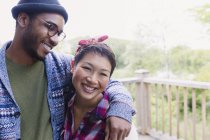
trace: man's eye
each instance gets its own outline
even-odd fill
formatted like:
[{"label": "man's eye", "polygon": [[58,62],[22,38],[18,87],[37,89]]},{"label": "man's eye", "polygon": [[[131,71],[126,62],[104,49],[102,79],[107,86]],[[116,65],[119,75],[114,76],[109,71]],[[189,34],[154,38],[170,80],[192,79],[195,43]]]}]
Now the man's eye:
[{"label": "man's eye", "polygon": [[48,29],[51,31],[56,31],[56,26],[50,23],[48,23]]}]

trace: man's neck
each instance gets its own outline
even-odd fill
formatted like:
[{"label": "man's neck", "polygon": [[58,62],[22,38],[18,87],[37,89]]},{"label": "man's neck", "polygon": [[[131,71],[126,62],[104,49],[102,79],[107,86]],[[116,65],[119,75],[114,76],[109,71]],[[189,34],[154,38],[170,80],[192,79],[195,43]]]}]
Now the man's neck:
[{"label": "man's neck", "polygon": [[29,65],[33,64],[37,61],[39,61],[34,59],[29,55],[28,54],[28,53],[20,47],[12,45],[14,44],[12,42],[11,44],[6,51],[6,57],[12,61],[13,63],[25,65]]}]

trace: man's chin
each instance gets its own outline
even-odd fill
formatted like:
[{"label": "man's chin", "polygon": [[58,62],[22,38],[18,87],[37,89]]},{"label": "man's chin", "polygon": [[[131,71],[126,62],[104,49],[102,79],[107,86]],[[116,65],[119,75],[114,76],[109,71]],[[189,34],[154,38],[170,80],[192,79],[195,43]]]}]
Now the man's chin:
[{"label": "man's chin", "polygon": [[44,58],[38,58],[39,61],[44,61],[46,59]]},{"label": "man's chin", "polygon": [[34,55],[35,58],[41,61],[44,61],[46,57],[50,52],[49,50],[49,52],[47,51],[43,52],[45,51],[41,52],[38,52],[35,54]]},{"label": "man's chin", "polygon": [[43,56],[37,55],[33,55],[34,60],[37,61],[44,61],[46,56],[47,55],[41,55]]}]

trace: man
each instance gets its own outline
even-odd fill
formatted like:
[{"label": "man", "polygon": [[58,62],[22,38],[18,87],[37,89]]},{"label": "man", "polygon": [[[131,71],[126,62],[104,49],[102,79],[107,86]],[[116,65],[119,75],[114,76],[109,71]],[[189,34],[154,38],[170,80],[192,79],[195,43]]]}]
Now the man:
[{"label": "man", "polygon": [[[14,37],[12,41],[6,43],[0,50],[0,132],[0,139],[3,140],[27,139],[34,140],[41,140],[60,139],[60,133],[63,127],[64,119],[65,103],[73,94],[69,93],[70,67],[70,59],[65,56],[56,54],[51,51],[59,42],[65,38],[65,33],[63,32],[63,28],[68,19],[68,15],[66,11],[57,0],[20,0],[18,4],[12,8],[12,14],[16,21],[16,28]],[[124,139],[128,134],[130,130],[130,123],[133,112],[131,105],[132,100],[130,96],[119,82],[115,81],[111,81],[107,89],[110,94],[110,107],[107,115],[108,119],[106,131],[107,132],[106,139],[117,140]]]}]

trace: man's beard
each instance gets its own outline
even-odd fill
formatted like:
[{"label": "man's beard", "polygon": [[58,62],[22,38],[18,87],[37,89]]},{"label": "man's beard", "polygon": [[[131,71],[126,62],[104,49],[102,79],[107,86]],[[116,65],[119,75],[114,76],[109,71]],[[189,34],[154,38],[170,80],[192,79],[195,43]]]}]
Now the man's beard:
[{"label": "man's beard", "polygon": [[33,33],[34,29],[33,31],[32,27],[33,29],[32,24],[25,32],[22,39],[22,45],[24,50],[35,60],[43,61],[45,59],[42,57],[38,55],[40,54],[38,54],[36,49],[37,49],[39,45],[38,36],[34,34]]}]

